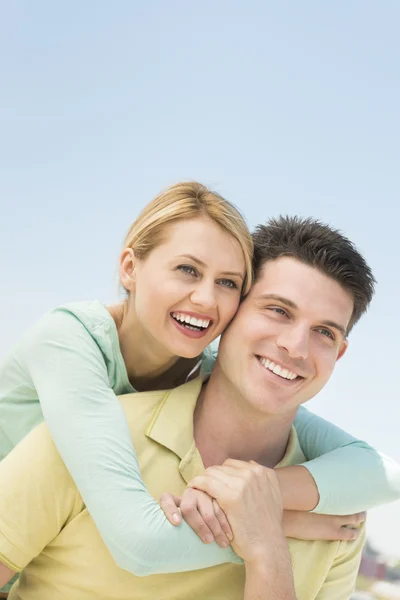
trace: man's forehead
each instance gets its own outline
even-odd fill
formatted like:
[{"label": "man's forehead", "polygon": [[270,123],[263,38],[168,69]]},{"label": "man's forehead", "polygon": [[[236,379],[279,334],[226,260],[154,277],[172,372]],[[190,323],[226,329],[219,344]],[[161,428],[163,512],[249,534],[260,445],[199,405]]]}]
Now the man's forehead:
[{"label": "man's forehead", "polygon": [[291,257],[282,257],[275,260],[267,261],[259,272],[258,277],[249,295],[249,301],[259,306],[266,302],[276,301],[294,310],[305,310],[310,313],[314,312],[317,319],[331,320],[337,324],[340,329],[346,329],[352,315],[354,305],[353,300],[345,289],[335,280],[314,267],[305,264]]}]

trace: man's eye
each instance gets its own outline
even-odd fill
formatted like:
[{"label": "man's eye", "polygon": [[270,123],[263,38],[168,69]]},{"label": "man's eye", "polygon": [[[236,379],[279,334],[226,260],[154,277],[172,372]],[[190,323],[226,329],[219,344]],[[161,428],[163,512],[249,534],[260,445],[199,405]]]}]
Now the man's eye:
[{"label": "man's eye", "polygon": [[197,271],[192,266],[188,265],[180,265],[176,268],[179,270],[190,275],[197,275]]},{"label": "man's eye", "polygon": [[269,307],[269,311],[270,310],[277,313],[278,314],[283,316],[287,316],[287,312],[283,309],[279,307]]},{"label": "man's eye", "polygon": [[317,331],[326,337],[331,338],[329,339],[335,340],[335,336],[334,335],[329,329],[323,328],[318,328]]},{"label": "man's eye", "polygon": [[218,283],[225,287],[233,289],[238,289],[238,286],[235,281],[227,279],[223,279],[218,281]]}]

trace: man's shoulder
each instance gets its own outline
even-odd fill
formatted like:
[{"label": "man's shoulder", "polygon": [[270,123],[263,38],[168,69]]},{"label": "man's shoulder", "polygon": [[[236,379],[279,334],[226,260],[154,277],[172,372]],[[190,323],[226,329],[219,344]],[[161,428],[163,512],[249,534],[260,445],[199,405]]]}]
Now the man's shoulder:
[{"label": "man's shoulder", "polygon": [[358,537],[355,541],[309,541],[289,539],[289,546],[293,567],[297,599],[302,600],[311,598],[321,600],[336,600],[340,598],[348,598],[353,590],[361,558],[362,549],[365,541],[365,529],[363,526]]}]

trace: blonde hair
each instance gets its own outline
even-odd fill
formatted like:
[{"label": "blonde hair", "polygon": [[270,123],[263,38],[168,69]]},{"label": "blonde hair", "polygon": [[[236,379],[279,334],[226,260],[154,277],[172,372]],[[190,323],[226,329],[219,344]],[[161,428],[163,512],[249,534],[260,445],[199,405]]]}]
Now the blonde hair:
[{"label": "blonde hair", "polygon": [[146,206],[131,226],[124,241],[124,247],[133,249],[136,257],[140,259],[145,257],[153,249],[162,242],[165,225],[180,220],[207,216],[238,241],[244,256],[246,273],[242,290],[242,294],[247,294],[251,286],[253,277],[252,273],[253,245],[252,238],[243,216],[235,206],[218,194],[210,190],[205,186],[197,182],[180,182],[163,191]]}]

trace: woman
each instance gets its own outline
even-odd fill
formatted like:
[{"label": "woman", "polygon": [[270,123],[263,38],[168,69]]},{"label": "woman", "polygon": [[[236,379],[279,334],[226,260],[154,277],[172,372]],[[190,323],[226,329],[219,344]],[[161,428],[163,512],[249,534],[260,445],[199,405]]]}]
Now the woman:
[{"label": "woman", "polygon": [[[96,301],[60,307],[51,312],[29,331],[6,358],[0,370],[0,458],[4,457],[29,430],[45,418],[56,445],[79,490],[106,544],[118,565],[138,575],[179,571],[181,554],[191,557],[186,568],[197,569],[233,560],[231,549],[202,545],[184,521],[180,528],[179,547],[171,546],[168,541],[171,530],[157,502],[149,496],[141,479],[127,424],[116,394],[172,387],[199,373],[207,357],[206,348],[226,327],[235,314],[241,298],[250,288],[252,275],[252,241],[244,220],[235,208],[222,198],[198,183],[181,183],[166,190],[147,206],[129,230],[120,261],[120,280],[128,295],[124,303],[106,308]],[[320,495],[319,509],[327,513],[353,512],[399,497],[399,468],[367,446],[303,410],[297,423],[300,441],[309,459],[328,453],[307,465],[278,470],[286,509],[314,509]],[[355,472],[365,474],[365,481],[355,490],[345,481],[351,481]],[[169,549],[161,561],[155,558],[154,547],[163,544]],[[340,478],[326,478],[334,470],[342,469]],[[370,482],[381,478],[387,483],[371,487]],[[318,444],[314,449],[316,428],[319,432]]]}]

